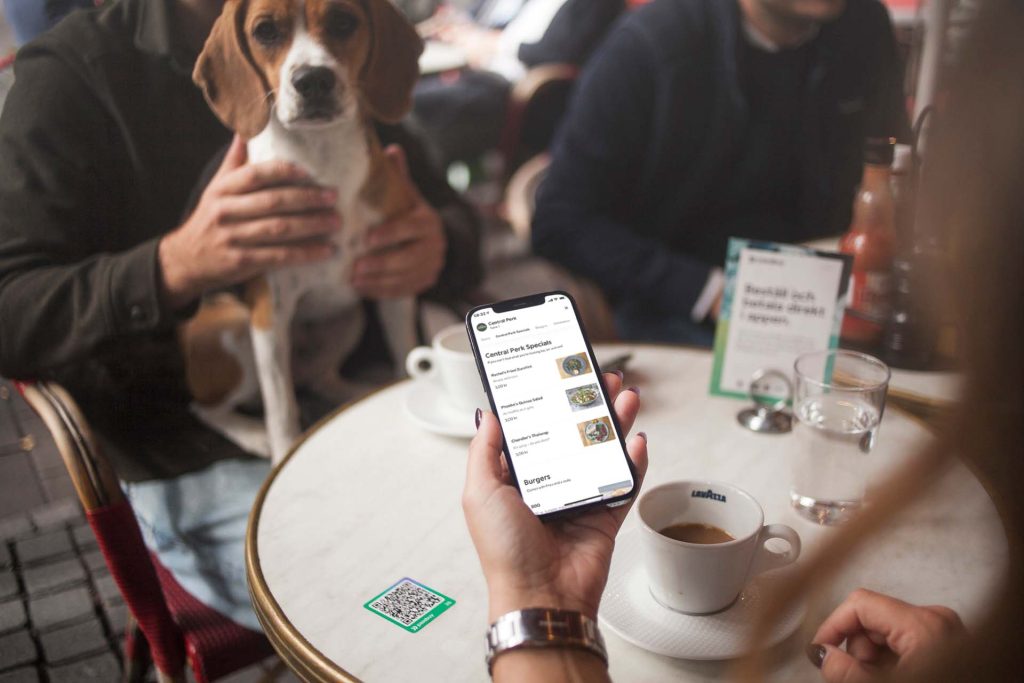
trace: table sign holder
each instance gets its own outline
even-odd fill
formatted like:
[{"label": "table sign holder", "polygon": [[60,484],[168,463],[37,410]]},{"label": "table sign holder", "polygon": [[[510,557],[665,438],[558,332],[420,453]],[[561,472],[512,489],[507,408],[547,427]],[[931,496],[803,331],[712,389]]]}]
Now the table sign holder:
[{"label": "table sign holder", "polygon": [[[764,433],[782,433],[788,413],[772,405],[790,402],[792,393],[788,378],[796,358],[803,353],[837,348],[853,262],[852,256],[807,247],[733,238],[729,240],[725,269],[726,282],[716,331],[710,389],[712,395],[745,399],[754,397],[755,407],[741,419],[744,425]],[[750,391],[754,381],[763,385],[756,391]]]},{"label": "table sign holder", "polygon": [[[768,434],[778,434],[787,433],[792,430],[792,416],[787,410],[787,405],[792,401],[792,384],[786,374],[778,370],[756,370],[750,381],[750,397],[753,401],[753,406],[741,410],[737,415],[738,422],[751,431]],[[786,394],[782,396],[774,396],[764,390],[771,385],[763,380],[775,379],[786,387]]]}]

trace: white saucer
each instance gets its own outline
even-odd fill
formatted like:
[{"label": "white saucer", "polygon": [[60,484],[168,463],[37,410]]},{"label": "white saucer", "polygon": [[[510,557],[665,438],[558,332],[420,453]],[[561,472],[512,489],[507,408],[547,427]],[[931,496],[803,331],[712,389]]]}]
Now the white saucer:
[{"label": "white saucer", "polygon": [[404,405],[407,415],[419,426],[428,431],[447,436],[471,439],[476,434],[473,411],[461,409],[453,406],[437,385],[428,380],[415,380],[410,383],[404,399]]},{"label": "white saucer", "polygon": [[[766,592],[776,580],[767,575],[756,577],[742,592],[738,600],[729,608],[719,613],[701,616],[692,616],[673,611],[656,602],[650,592],[641,558],[641,529],[635,529],[621,535],[617,540],[608,583],[602,599],[599,615],[601,625],[631,643],[657,654],[692,660],[717,660],[735,658],[745,653],[752,619]],[[782,619],[777,622],[768,639],[768,646],[781,642],[798,628],[806,610],[804,603],[791,606]]]}]

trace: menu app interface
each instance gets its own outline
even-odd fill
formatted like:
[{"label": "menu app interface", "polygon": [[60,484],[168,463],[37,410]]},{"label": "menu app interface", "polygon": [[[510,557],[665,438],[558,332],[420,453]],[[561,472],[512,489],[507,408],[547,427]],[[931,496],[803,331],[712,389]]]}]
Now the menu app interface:
[{"label": "menu app interface", "polygon": [[629,494],[634,485],[631,472],[610,415],[611,409],[597,377],[571,302],[562,294],[547,295],[543,304],[502,312],[487,308],[473,312],[470,322],[503,431],[516,477],[526,504],[539,515]]}]

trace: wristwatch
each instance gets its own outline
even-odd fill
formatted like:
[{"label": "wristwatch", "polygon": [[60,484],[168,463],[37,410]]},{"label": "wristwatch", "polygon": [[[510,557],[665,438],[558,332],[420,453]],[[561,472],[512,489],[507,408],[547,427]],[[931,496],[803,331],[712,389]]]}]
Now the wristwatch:
[{"label": "wristwatch", "polygon": [[572,648],[590,651],[599,657],[607,665],[608,658],[603,639],[595,622],[581,612],[544,608],[529,608],[511,612],[499,617],[487,630],[487,651],[486,658],[488,673],[492,672],[494,659],[504,652],[525,648]]}]

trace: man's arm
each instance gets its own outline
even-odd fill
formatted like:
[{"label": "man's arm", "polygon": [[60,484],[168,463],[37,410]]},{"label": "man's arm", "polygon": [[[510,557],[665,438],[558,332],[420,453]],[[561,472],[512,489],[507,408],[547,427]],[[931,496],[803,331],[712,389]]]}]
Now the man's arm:
[{"label": "man's arm", "polygon": [[[28,376],[87,355],[112,336],[153,329],[167,323],[170,314],[160,301],[154,239],[115,254],[104,247],[121,228],[107,223],[107,208],[121,188],[106,186],[99,170],[114,163],[105,138],[114,127],[104,114],[92,91],[54,55],[32,47],[23,49],[18,62],[18,78],[7,99],[0,124],[0,321],[0,372],[9,376]],[[116,289],[127,294],[118,301],[109,295]]]},{"label": "man's arm", "polygon": [[614,299],[632,299],[649,303],[652,309],[669,314],[688,315],[707,283],[711,268],[693,258],[672,252],[660,241],[641,235],[616,216],[636,196],[645,157],[649,152],[658,88],[658,51],[633,27],[619,27],[594,56],[581,78],[554,148],[552,165],[538,195],[532,235],[535,251],[598,283]]},{"label": "man's arm", "polygon": [[142,334],[167,333],[179,320],[178,314],[208,288],[234,284],[268,268],[303,263],[331,256],[327,236],[341,226],[334,208],[337,193],[309,185],[308,173],[283,162],[246,165],[244,146],[239,140],[200,200],[197,210],[175,229],[173,219],[156,213],[145,223],[138,218],[140,204],[145,204],[133,174],[145,173],[130,163],[125,137],[148,134],[108,111],[89,85],[84,66],[35,44],[19,54],[17,80],[0,121],[0,321],[0,372],[13,376],[37,375],[93,355],[110,342],[128,342]]}]

